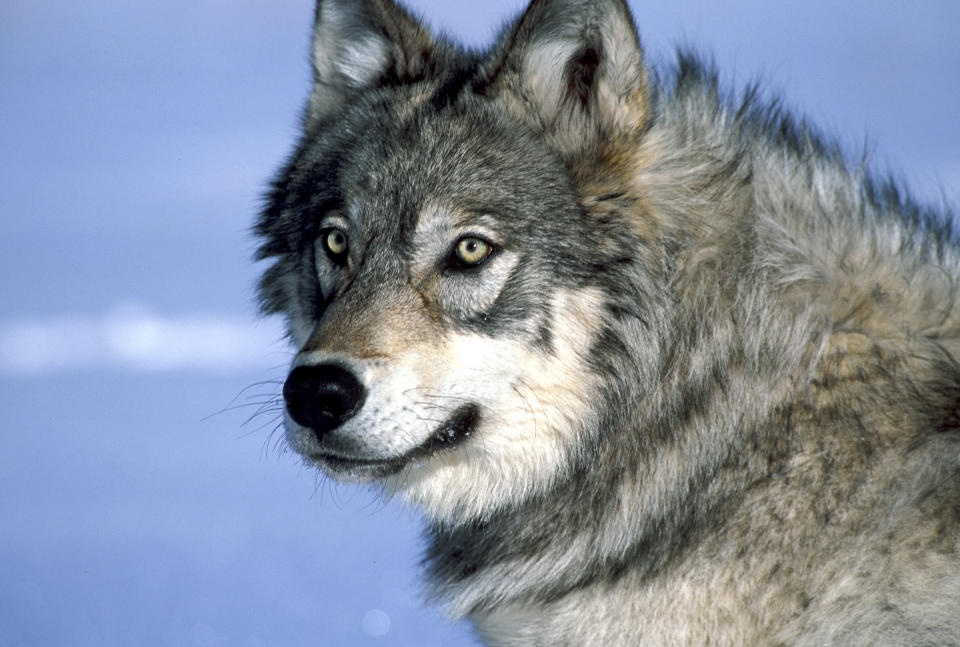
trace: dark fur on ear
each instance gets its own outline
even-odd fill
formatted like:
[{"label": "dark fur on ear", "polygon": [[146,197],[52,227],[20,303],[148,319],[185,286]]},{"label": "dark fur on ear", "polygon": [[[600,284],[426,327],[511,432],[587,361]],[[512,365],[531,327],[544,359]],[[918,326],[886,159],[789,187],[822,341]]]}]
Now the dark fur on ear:
[{"label": "dark fur on ear", "polygon": [[623,140],[634,141],[650,122],[651,102],[648,72],[644,64],[638,35],[625,0],[534,0],[525,13],[504,35],[485,71],[490,94],[504,101],[513,115],[544,133],[549,143],[561,154],[579,156],[595,154],[601,143],[606,146]]}]

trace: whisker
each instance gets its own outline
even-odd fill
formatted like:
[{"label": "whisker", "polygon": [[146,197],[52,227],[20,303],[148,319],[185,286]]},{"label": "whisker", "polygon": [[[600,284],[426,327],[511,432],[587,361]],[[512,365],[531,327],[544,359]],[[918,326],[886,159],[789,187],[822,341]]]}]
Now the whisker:
[{"label": "whisker", "polygon": [[[247,438],[264,430],[273,426],[271,433],[274,433],[283,426],[283,421],[282,417],[272,415],[261,424],[241,434],[239,438]],[[282,409],[266,410],[260,415],[275,414],[280,413]],[[242,427],[246,427],[252,422],[253,418],[244,422]]]},{"label": "whisker", "polygon": [[[261,447],[261,459],[265,459],[268,454],[268,449],[270,445],[270,442],[273,438],[274,442],[273,451],[279,456],[281,452],[280,443],[282,443],[282,435],[280,439],[274,439],[275,434],[282,428],[282,421],[274,425],[273,429],[267,435],[264,440]],[[256,431],[261,430],[268,425],[264,425],[264,427],[260,427]]]},{"label": "whisker", "polygon": [[[274,390],[270,392],[262,393],[248,394],[252,389],[269,385],[280,386],[284,383],[278,380],[264,380],[250,384],[243,388],[222,408],[202,418],[201,421],[205,422],[216,416],[225,414],[225,413],[251,406],[255,406],[270,401],[263,398],[274,399],[281,397],[279,390]],[[241,398],[245,398],[247,402],[241,403],[237,403]],[[249,401],[255,399],[254,403]]]},{"label": "whisker", "polygon": [[268,413],[281,413],[286,409],[281,399],[274,399],[272,400],[259,403],[259,408],[244,421],[240,426],[246,426],[253,420]]}]

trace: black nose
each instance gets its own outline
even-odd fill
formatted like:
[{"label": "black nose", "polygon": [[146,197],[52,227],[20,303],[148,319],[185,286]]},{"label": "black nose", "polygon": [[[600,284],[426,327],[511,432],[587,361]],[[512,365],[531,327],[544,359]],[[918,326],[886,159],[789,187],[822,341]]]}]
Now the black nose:
[{"label": "black nose", "polygon": [[361,408],[365,395],[365,389],[351,373],[338,366],[331,364],[322,364],[315,366],[301,366],[292,370],[283,386],[283,394],[289,416],[297,423],[314,431],[318,438],[341,425],[350,418]]}]

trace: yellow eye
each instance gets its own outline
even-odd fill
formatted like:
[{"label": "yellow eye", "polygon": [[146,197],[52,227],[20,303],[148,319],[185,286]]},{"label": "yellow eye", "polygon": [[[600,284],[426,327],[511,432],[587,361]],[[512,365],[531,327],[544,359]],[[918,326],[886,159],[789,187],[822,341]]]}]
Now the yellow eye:
[{"label": "yellow eye", "polygon": [[348,236],[341,230],[334,228],[326,231],[323,235],[323,244],[328,254],[336,260],[341,259],[348,252]]},{"label": "yellow eye", "polygon": [[466,237],[459,240],[455,249],[455,254],[458,261],[464,265],[470,266],[474,266],[478,265],[487,259],[493,251],[493,246],[481,239],[474,237]]}]

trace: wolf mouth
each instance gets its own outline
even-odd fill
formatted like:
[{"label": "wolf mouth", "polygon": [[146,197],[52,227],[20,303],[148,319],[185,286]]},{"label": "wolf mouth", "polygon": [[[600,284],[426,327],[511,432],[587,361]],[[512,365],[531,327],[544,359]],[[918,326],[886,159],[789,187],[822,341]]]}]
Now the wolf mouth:
[{"label": "wolf mouth", "polygon": [[480,419],[480,410],[476,404],[471,403],[459,406],[437,431],[423,444],[412,452],[411,458],[419,457],[455,447],[471,436]]},{"label": "wolf mouth", "polygon": [[480,420],[480,410],[478,405],[470,403],[458,407],[425,442],[400,456],[387,458],[367,458],[334,454],[323,452],[312,454],[310,458],[320,463],[327,469],[334,472],[347,472],[374,478],[388,476],[399,471],[410,462],[427,458],[440,452],[448,451],[460,445],[473,434]]}]

